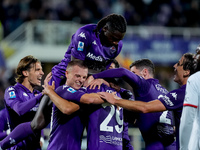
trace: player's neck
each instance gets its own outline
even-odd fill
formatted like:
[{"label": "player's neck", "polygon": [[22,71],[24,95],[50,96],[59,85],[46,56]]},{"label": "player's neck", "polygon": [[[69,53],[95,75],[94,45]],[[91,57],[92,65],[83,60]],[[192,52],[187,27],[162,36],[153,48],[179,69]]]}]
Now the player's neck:
[{"label": "player's neck", "polygon": [[29,82],[25,81],[23,81],[22,84],[24,86],[31,91],[32,94],[34,88],[33,87]]}]

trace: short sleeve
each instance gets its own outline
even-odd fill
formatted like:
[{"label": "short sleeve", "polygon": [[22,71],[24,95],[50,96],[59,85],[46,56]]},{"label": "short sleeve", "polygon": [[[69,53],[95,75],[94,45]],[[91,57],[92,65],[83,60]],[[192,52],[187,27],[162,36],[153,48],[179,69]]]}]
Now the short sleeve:
[{"label": "short sleeve", "polygon": [[178,89],[171,91],[167,94],[159,98],[159,99],[163,104],[166,108],[168,110],[172,110],[177,109],[183,106],[183,102],[185,94],[184,90],[183,92],[184,89]]}]

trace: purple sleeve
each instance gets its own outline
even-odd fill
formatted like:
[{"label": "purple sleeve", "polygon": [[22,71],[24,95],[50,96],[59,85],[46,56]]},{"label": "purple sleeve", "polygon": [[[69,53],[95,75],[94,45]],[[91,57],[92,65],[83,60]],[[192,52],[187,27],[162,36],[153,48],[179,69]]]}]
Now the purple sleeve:
[{"label": "purple sleeve", "polygon": [[72,56],[76,58],[81,60],[85,60],[85,56],[89,45],[90,45],[90,33],[86,30],[83,29],[85,28],[81,28],[79,29],[78,29],[76,33],[73,35],[72,40],[70,45],[71,47],[71,52]]},{"label": "purple sleeve", "polygon": [[124,80],[133,87],[134,86],[138,86],[140,85],[142,81],[142,77],[139,77],[139,76],[124,68],[118,68],[116,69],[112,69],[106,70],[97,74],[95,74],[92,76],[96,79],[97,78],[122,78]]},{"label": "purple sleeve", "polygon": [[123,124],[124,127],[123,132],[123,150],[134,150],[133,146],[131,145],[130,140],[128,133],[128,124],[129,123],[125,122]]},{"label": "purple sleeve", "polygon": [[5,109],[5,108],[1,110],[0,113],[0,140],[1,140],[7,136],[6,132],[4,132],[8,129],[7,120],[7,114],[5,113],[7,113]]},{"label": "purple sleeve", "polygon": [[[30,109],[34,107],[40,100],[42,95],[42,93],[39,94],[33,98],[27,101],[23,101],[21,97],[20,97],[18,92],[16,91],[18,90],[10,91],[8,92],[6,89],[4,97],[5,99],[6,104],[14,110],[19,116],[23,115],[29,111],[30,111]],[[12,92],[16,93],[15,94],[13,97],[11,94],[8,94]]]},{"label": "purple sleeve", "polygon": [[83,94],[84,96],[85,92],[78,90],[76,90],[71,87],[60,86],[60,87],[56,89],[56,93],[61,97],[69,101],[80,102],[80,100]]},{"label": "purple sleeve", "polygon": [[6,132],[0,132],[0,140],[2,140],[7,136]]},{"label": "purple sleeve", "polygon": [[168,110],[172,110],[183,107],[183,102],[185,94],[185,93],[186,92],[182,93],[182,90],[177,89],[175,90],[174,90],[170,92],[162,97],[159,98],[159,99],[163,104],[166,108]]},{"label": "purple sleeve", "polygon": [[8,129],[7,120],[7,113],[5,108],[1,110],[0,113],[0,132],[2,132]]}]

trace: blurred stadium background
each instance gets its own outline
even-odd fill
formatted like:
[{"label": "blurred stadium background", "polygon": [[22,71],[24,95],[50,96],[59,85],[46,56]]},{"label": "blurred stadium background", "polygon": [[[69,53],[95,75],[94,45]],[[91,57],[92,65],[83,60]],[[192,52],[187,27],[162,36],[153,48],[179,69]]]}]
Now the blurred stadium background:
[{"label": "blurred stadium background", "polygon": [[[37,0],[2,0],[0,3],[0,86],[0,109],[3,109],[3,97],[5,88],[11,85],[15,84],[14,77],[14,71],[20,59],[27,55],[33,55],[41,60],[45,74],[51,71],[52,67],[62,59],[73,34],[78,28],[85,24],[92,23],[96,23],[103,17],[111,13],[116,13],[124,15],[128,24],[128,29],[125,37],[123,41],[124,45],[121,53],[117,58],[121,66],[127,68],[135,60],[142,58],[149,58],[156,64],[156,78],[158,78],[163,86],[170,90],[177,88],[177,84],[173,82],[173,65],[176,63],[183,53],[189,52],[194,53],[196,48],[200,42],[200,1],[198,0],[122,0]],[[142,140],[141,136],[137,128],[131,125],[129,131],[135,150],[142,150],[144,146]],[[45,132],[48,140],[48,128]],[[46,150],[47,141],[43,147]],[[125,87],[130,88],[128,85],[123,83]],[[82,148],[85,149],[85,141]]]}]

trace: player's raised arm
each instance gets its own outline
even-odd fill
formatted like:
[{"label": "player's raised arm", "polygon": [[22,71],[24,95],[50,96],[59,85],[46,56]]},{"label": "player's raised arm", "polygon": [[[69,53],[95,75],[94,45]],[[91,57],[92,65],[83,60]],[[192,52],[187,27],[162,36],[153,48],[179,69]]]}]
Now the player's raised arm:
[{"label": "player's raised arm", "polygon": [[44,88],[43,93],[49,96],[51,100],[62,113],[69,115],[76,111],[80,108],[79,105],[76,104],[65,99],[61,97],[54,91],[55,87],[55,81],[54,83],[53,81],[52,86],[48,85],[44,86]]}]

